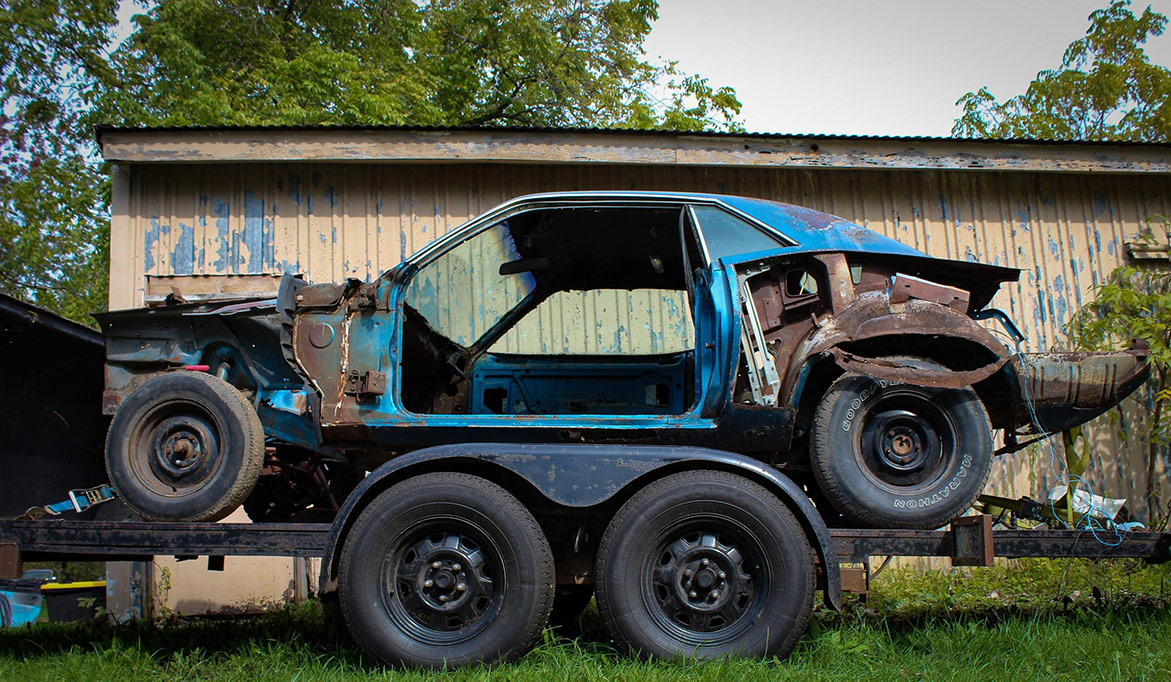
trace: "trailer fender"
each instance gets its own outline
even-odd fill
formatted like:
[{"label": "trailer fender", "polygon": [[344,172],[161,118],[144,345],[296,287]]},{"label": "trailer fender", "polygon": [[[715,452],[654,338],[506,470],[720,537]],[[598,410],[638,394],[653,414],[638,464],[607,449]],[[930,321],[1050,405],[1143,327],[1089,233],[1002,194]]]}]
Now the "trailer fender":
[{"label": "trailer fender", "polygon": [[767,486],[795,513],[818,556],[824,577],[825,602],[832,608],[839,609],[841,596],[840,568],[835,547],[824,521],[803,490],[785,475],[759,461],[737,454],[713,449],[690,447],[577,444],[529,444],[474,443],[445,445],[418,450],[387,462],[369,474],[346,499],[333,522],[321,570],[321,592],[336,590],[336,569],[345,537],[363,507],[390,486],[418,472],[434,470],[435,463],[442,463],[444,469],[453,470],[469,462],[481,468],[485,464],[502,468],[524,479],[549,501],[568,507],[587,508],[606,502],[626,488],[679,470],[709,468],[736,472]]}]

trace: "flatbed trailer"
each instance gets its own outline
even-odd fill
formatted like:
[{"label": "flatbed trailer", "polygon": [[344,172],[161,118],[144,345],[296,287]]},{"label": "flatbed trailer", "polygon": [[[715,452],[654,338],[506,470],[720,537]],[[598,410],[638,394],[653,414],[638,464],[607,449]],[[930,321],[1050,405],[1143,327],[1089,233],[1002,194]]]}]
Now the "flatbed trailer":
[{"label": "flatbed trailer", "polygon": [[[207,557],[211,566],[221,565],[224,556],[252,556],[322,558],[327,550],[332,525],[327,523],[182,523],[41,519],[0,521],[0,578],[17,579],[21,561],[143,561],[155,556]],[[993,529],[990,516],[965,517],[945,530],[835,529],[829,530],[840,564],[865,564],[873,557],[924,557],[950,559],[955,565],[990,565],[994,558],[1031,558],[1140,559],[1152,564],[1171,560],[1171,532],[1129,532],[1103,543],[1087,530]]]},{"label": "flatbed trailer", "polygon": [[[557,443],[461,441],[399,453],[364,476],[353,489],[310,509],[331,523],[203,523],[130,521],[121,500],[86,508],[70,518],[0,521],[0,587],[17,587],[24,560],[145,562],[155,556],[206,557],[209,569],[223,568],[225,556],[321,557],[318,595],[376,661],[443,669],[468,663],[514,660],[536,644],[545,625],[577,614],[593,596],[612,636],[634,654],[659,657],[747,654],[785,657],[808,627],[817,590],[829,608],[839,608],[843,591],[866,592],[872,556],[944,557],[956,565],[990,565],[995,557],[1132,558],[1157,563],[1171,559],[1171,534],[1138,532],[1106,537],[1087,531],[994,529],[992,515],[960,517],[945,530],[845,529],[830,505],[817,503],[795,473],[732,451],[690,446],[580,442],[569,433]],[[97,333],[0,295],[0,375],[13,381],[0,395],[0,436],[5,474],[0,480],[0,518],[13,518],[66,491],[103,481],[107,421],[101,415],[103,342]],[[907,501],[921,507],[936,504],[934,497]],[[123,592],[140,600],[132,579]],[[187,425],[190,415],[173,418]]]}]

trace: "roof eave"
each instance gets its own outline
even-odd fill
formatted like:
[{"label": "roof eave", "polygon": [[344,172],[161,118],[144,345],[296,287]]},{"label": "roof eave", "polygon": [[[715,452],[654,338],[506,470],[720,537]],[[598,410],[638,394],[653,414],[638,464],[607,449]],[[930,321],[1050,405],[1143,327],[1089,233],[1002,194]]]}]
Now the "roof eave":
[{"label": "roof eave", "polygon": [[105,160],[116,163],[238,163],[261,162],[588,164],[826,168],[851,169],[1143,173],[1171,173],[1171,146],[1145,143],[999,141],[946,138],[851,137],[586,129],[367,127],[127,128],[103,127],[96,130]]}]

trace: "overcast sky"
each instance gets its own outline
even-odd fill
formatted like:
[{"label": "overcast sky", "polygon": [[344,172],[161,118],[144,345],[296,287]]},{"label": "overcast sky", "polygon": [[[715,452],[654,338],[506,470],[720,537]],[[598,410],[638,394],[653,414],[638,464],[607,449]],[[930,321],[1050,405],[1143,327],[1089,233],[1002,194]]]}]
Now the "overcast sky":
[{"label": "overcast sky", "polygon": [[[964,94],[987,84],[1000,100],[1022,92],[1039,70],[1058,67],[1065,47],[1086,32],[1090,11],[1108,4],[1106,0],[833,0],[660,0],[660,15],[645,45],[648,55],[678,60],[681,69],[708,77],[712,85],[733,85],[743,106],[742,115],[747,130],[760,132],[895,135],[948,135],[960,109],[953,104]],[[1148,43],[1147,52],[1153,62],[1171,66],[1171,36],[1165,34]],[[1171,0],[1132,3],[1136,15],[1149,4],[1158,12],[1171,16]]]}]

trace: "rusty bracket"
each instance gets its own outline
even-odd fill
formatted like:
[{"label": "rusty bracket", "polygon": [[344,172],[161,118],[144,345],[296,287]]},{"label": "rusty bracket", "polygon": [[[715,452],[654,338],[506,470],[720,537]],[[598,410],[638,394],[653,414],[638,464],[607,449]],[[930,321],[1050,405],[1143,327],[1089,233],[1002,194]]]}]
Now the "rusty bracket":
[{"label": "rusty bracket", "polygon": [[898,273],[894,278],[891,286],[890,303],[903,303],[913,298],[932,302],[947,306],[959,312],[964,313],[968,310],[970,293],[960,288],[940,284],[909,275]]},{"label": "rusty bracket", "polygon": [[982,514],[981,515],[960,517],[954,520],[951,525],[954,542],[952,561],[953,566],[992,566],[994,557],[994,547],[992,529],[992,516]]},{"label": "rusty bracket", "polygon": [[386,377],[385,373],[371,370],[363,371],[355,369],[349,371],[346,376],[344,391],[345,394],[358,396],[381,395],[385,393],[386,383]]},{"label": "rusty bracket", "polygon": [[828,352],[834,357],[836,362],[843,370],[860,373],[880,379],[921,386],[954,389],[972,385],[990,377],[1002,368],[1008,361],[1008,357],[1001,358],[983,367],[973,370],[960,371],[927,369],[893,360],[859,356],[839,348],[831,348]]},{"label": "rusty bracket", "polygon": [[15,580],[21,578],[23,572],[22,561],[19,542],[12,540],[0,540],[0,579]]}]

